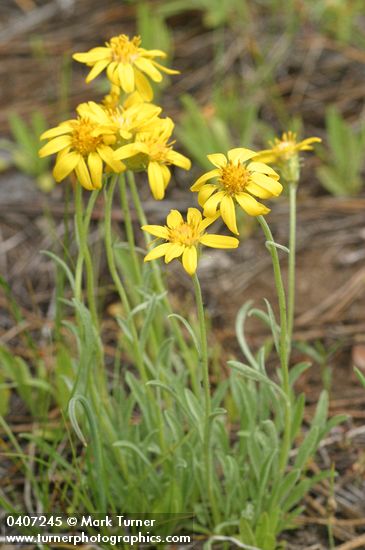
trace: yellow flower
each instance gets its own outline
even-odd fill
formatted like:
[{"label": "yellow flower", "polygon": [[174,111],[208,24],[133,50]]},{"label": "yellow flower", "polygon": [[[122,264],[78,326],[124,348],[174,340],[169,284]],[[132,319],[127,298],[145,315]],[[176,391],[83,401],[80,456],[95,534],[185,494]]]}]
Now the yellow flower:
[{"label": "yellow flower", "polygon": [[53,171],[53,176],[57,182],[61,181],[74,171],[80,184],[88,190],[99,189],[102,185],[103,163],[111,170],[118,173],[125,169],[125,165],[114,158],[112,146],[116,141],[116,128],[110,122],[106,114],[101,110],[99,122],[83,115],[84,109],[82,104],[78,109],[79,118],[66,121],[40,135],[42,139],[51,140],[39,150],[39,156],[43,157],[57,153],[56,162]]},{"label": "yellow flower", "polygon": [[129,103],[128,108],[123,105],[112,108],[107,108],[91,101],[81,104],[78,108],[78,112],[83,116],[88,117],[97,123],[102,123],[111,125],[115,127],[117,133],[125,140],[130,140],[137,132],[145,129],[163,110],[159,107],[150,103]]},{"label": "yellow flower", "polygon": [[311,144],[323,141],[317,137],[313,137],[302,140],[304,141],[297,142],[297,135],[290,131],[283,133],[281,139],[275,138],[273,142],[269,142],[271,149],[264,150],[259,153],[257,159],[263,162],[279,166],[288,162],[292,158],[296,156],[301,151],[313,150]]},{"label": "yellow flower", "polygon": [[126,35],[122,34],[114,37],[102,47],[95,47],[85,53],[77,53],[73,55],[74,59],[92,68],[87,77],[85,82],[90,82],[106,69],[107,76],[111,83],[119,87],[127,93],[131,93],[136,89],[140,92],[144,99],[150,101],[153,96],[153,92],[148,80],[145,75],[155,82],[160,82],[162,79],[161,71],[170,74],[178,74],[179,71],[166,68],[154,60],[155,57],[166,57],[165,52],[158,50],[147,50],[141,47],[141,39],[138,35],[131,39]]},{"label": "yellow flower", "polygon": [[110,89],[109,94],[105,95],[102,101],[103,106],[107,109],[114,109],[120,105],[120,99],[121,91],[120,87],[112,84]]},{"label": "yellow flower", "polygon": [[123,146],[119,148],[115,151],[115,158],[121,160],[125,160],[128,168],[138,171],[143,170],[147,171],[150,188],[153,195],[156,200],[160,200],[164,198],[166,188],[171,178],[171,173],[168,166],[172,164],[187,170],[191,168],[191,162],[188,158],[173,150],[170,138],[174,128],[174,122],[169,118],[153,120],[148,128],[135,136],[134,142]]},{"label": "yellow flower", "polygon": [[144,260],[145,262],[165,256],[165,262],[168,263],[174,259],[181,257],[183,266],[189,275],[193,275],[196,272],[198,259],[198,248],[200,244],[210,247],[227,249],[238,247],[239,241],[234,237],[210,234],[205,233],[206,228],[214,222],[218,216],[203,219],[200,211],[195,208],[189,208],[186,222],[178,210],[171,210],[167,217],[165,226],[153,225],[148,225],[142,226],[143,230],[153,235],[166,241],[165,243],[157,246],[147,254]]},{"label": "yellow flower", "polygon": [[[243,148],[228,150],[227,157],[220,153],[208,155],[208,158],[216,168],[202,175],[190,189],[199,192],[198,197],[199,204],[204,208],[204,215],[209,217],[214,216],[218,208],[223,221],[232,232],[238,234],[236,221],[235,202],[248,214],[252,216],[265,215],[270,211],[267,207],[257,201],[254,196],[264,200],[281,194],[282,186],[279,181],[279,176],[272,168],[261,162],[256,161],[256,152]],[[216,179],[215,183],[206,183],[212,178]]]}]

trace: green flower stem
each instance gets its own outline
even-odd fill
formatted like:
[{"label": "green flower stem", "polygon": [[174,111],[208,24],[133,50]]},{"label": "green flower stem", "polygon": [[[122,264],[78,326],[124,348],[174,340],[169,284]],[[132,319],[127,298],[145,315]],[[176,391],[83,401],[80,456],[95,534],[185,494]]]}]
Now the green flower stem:
[{"label": "green flower stem", "polygon": [[192,278],[194,286],[196,304],[199,324],[201,350],[200,353],[200,360],[202,369],[205,411],[204,428],[204,456],[207,492],[211,508],[214,521],[216,525],[220,522],[218,509],[214,494],[213,483],[213,470],[211,446],[211,401],[208,358],[208,350],[205,315],[201,289],[198,277],[195,273]]},{"label": "green flower stem", "polygon": [[[82,187],[78,183],[75,192],[75,217],[77,236],[79,251],[76,268],[75,285],[75,297],[78,301],[82,301],[82,282],[83,268],[84,262],[86,268],[88,301],[91,315],[96,329],[98,329],[98,320],[96,314],[95,296],[94,287],[94,275],[91,257],[87,242],[87,237],[92,214],[99,192],[95,191],[91,193],[90,198],[84,214],[82,199]],[[111,423],[109,416],[111,412],[110,402],[108,398],[108,394],[103,361],[101,351],[98,355],[96,362],[98,366],[96,375],[97,377],[97,384],[89,383],[90,394],[94,409],[100,418],[100,423],[104,432],[109,440],[110,444],[117,440],[117,435]],[[128,480],[128,467],[123,455],[119,449],[113,447],[114,453],[126,480]]]},{"label": "green flower stem", "polygon": [[120,174],[119,181],[119,187],[121,200],[121,204],[123,213],[125,228],[127,240],[129,247],[129,251],[131,255],[133,271],[136,283],[140,285],[141,279],[141,272],[139,263],[135,247],[135,243],[133,227],[128,201],[126,185],[126,182],[124,174]]},{"label": "green flower stem", "polygon": [[288,342],[289,348],[288,352],[290,353],[292,342],[292,337],[294,325],[295,303],[295,276],[296,264],[295,266],[296,258],[296,206],[297,184],[294,182],[289,182],[290,216],[289,241],[289,250],[288,283]]},{"label": "green flower stem", "polygon": [[[277,248],[273,245],[268,246],[272,260],[275,284],[279,303],[280,321],[280,337],[279,350],[282,378],[282,382],[283,390],[287,398],[285,409],[285,416],[283,440],[283,444],[281,449],[280,464],[281,471],[285,470],[287,464],[291,441],[291,418],[292,414],[291,409],[291,393],[289,379],[288,354],[288,329],[287,320],[286,297],[281,272]],[[271,231],[264,217],[258,215],[258,220],[263,230],[265,237],[268,242],[274,242]]]},{"label": "green flower stem", "polygon": [[[132,291],[134,291],[135,284],[140,285],[142,281],[141,267],[136,250],[133,226],[129,205],[127,191],[125,176],[123,172],[119,177],[119,185],[120,195],[127,240],[129,247],[129,251],[131,255],[134,279],[133,282],[133,286],[130,290],[133,294],[134,298],[138,300],[138,294]],[[157,357],[159,350],[158,338],[157,337],[155,327],[152,328],[150,342],[154,357]]]},{"label": "green flower stem", "polygon": [[83,265],[85,262],[86,272],[87,298],[91,316],[96,328],[99,324],[95,299],[94,272],[87,237],[92,211],[99,192],[92,192],[84,219],[84,215],[82,197],[82,186],[77,183],[75,191],[75,220],[77,232],[77,237],[79,249],[79,253],[76,266],[75,287],[75,298],[80,301],[82,297],[82,285]]},{"label": "green flower stem", "polygon": [[[183,355],[189,370],[193,391],[197,397],[200,394],[196,371],[195,359],[191,353],[180,328],[178,321],[173,316],[170,320],[174,336],[181,352]],[[134,176],[133,171],[128,171],[127,175],[132,197],[139,221],[141,226],[148,224],[139,195]],[[165,286],[163,281],[160,267],[158,262],[152,262],[153,275],[157,291],[160,293],[165,293]],[[163,304],[168,315],[172,315],[173,311],[171,305],[167,296],[163,297]],[[152,241],[152,237],[147,232],[143,232],[147,248]]]},{"label": "green flower stem", "polygon": [[139,345],[138,336],[134,321],[131,317],[131,309],[128,297],[124,287],[119,277],[115,262],[113,248],[111,227],[112,205],[115,187],[118,180],[118,176],[114,176],[108,185],[105,208],[105,241],[107,260],[110,273],[120,298],[126,316],[130,318],[130,326],[133,340],[134,340],[135,351],[138,365],[137,365],[143,382],[147,383],[149,379],[145,367],[143,359],[139,350],[140,346]]},{"label": "green flower stem", "polygon": [[[57,269],[56,276],[56,304],[55,327],[55,333],[56,341],[62,340],[60,331],[63,317],[64,305],[61,298],[63,298],[66,279],[65,271]],[[62,247],[62,258],[65,263],[67,263],[69,259],[70,241],[70,184],[68,184],[63,187],[64,193],[64,203],[65,205],[63,219],[64,229],[64,233]]]},{"label": "green flower stem", "polygon": [[[135,356],[137,368],[144,384],[148,384],[149,378],[145,366],[143,356],[140,349],[138,334],[133,317],[131,315],[131,309],[128,297],[124,287],[119,277],[115,262],[112,239],[111,223],[113,198],[116,185],[119,177],[115,175],[108,184],[106,197],[105,210],[105,243],[107,259],[109,270],[114,283],[122,303],[125,315],[130,320],[129,325],[133,342],[133,348]],[[160,439],[160,443],[162,450],[166,450],[166,444],[164,438],[163,422],[161,409],[157,401],[155,400],[150,387],[146,385],[146,390],[148,398],[148,407],[152,409],[153,405],[155,409],[155,417],[158,423],[158,430]]]},{"label": "green flower stem", "polygon": [[[83,269],[85,264],[86,272],[87,298],[90,313],[95,330],[99,332],[99,323],[95,297],[94,270],[88,243],[88,233],[92,214],[99,191],[93,191],[88,202],[85,213],[84,212],[82,197],[82,186],[77,184],[75,191],[75,220],[78,249],[78,256],[76,265],[74,297],[77,301],[82,302],[82,285]],[[91,378],[94,375],[97,381],[98,393],[98,399],[93,399],[95,410],[100,411],[101,404],[110,412],[110,405],[108,395],[107,382],[105,374],[103,352],[102,348],[97,347],[98,351],[95,357],[95,371],[93,375],[91,368],[88,370],[87,377],[88,389],[93,388],[93,384]],[[84,330],[80,316],[76,315],[80,330]]]}]

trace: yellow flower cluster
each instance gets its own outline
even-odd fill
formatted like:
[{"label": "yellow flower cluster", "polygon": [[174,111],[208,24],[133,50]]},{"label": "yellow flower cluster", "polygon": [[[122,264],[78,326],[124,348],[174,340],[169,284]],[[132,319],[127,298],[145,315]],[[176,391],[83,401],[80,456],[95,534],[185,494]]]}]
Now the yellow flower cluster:
[{"label": "yellow flower cluster", "polygon": [[146,50],[140,46],[141,42],[139,37],[130,38],[124,34],[113,38],[103,47],[96,47],[85,53],[77,53],[72,57],[92,68],[85,81],[89,82],[95,78],[105,69],[111,84],[110,92],[100,104],[89,102],[79,105],[76,110],[77,118],[66,121],[42,134],[41,139],[50,140],[39,151],[41,157],[57,154],[53,174],[56,181],[61,181],[74,172],[79,183],[88,190],[98,189],[102,187],[102,176],[104,172],[120,173],[127,169],[147,172],[150,188],[155,199],[163,199],[166,189],[171,177],[169,166],[174,165],[187,170],[192,165],[189,159],[173,150],[172,134],[174,129],[174,122],[169,118],[160,118],[161,108],[152,104],[153,94],[148,78],[155,82],[162,81],[162,73],[173,74],[179,72],[165,67],[155,61],[155,57],[165,57],[164,53],[158,50]]},{"label": "yellow flower cluster", "polygon": [[[170,165],[189,170],[191,163],[189,159],[173,149],[173,138],[174,122],[169,117],[161,118],[161,107],[152,104],[153,92],[149,80],[160,82],[164,74],[175,74],[179,73],[160,64],[154,58],[167,57],[161,50],[147,50],[141,47],[141,37],[130,38],[123,34],[112,38],[104,46],[94,48],[87,52],[74,54],[74,59],[86,65],[91,69],[85,81],[90,82],[105,70],[110,83],[110,90],[100,104],[90,101],[79,105],[76,110],[78,117],[66,121],[42,134],[41,138],[49,141],[39,150],[40,157],[57,154],[53,175],[58,183],[74,172],[79,183],[88,190],[99,189],[103,186],[103,173],[119,173],[126,170],[147,172],[150,189],[155,199],[160,200],[164,198],[166,188],[171,178]],[[188,208],[186,222],[178,210],[170,210],[165,226],[145,225],[142,229],[164,241],[147,254],[145,262],[164,256],[167,263],[176,258],[180,258],[187,273],[193,275],[197,269],[198,251],[201,244],[216,248],[236,248],[240,242],[235,237],[209,234],[205,230],[220,217],[232,233],[238,234],[236,215],[236,205],[251,216],[265,215],[271,210],[256,199],[268,199],[279,196],[283,188],[279,180],[279,175],[269,164],[279,168],[284,177],[283,166],[295,164],[299,151],[311,149],[311,144],[320,140],[316,138],[310,138],[298,143],[294,134],[288,132],[271,144],[273,148],[258,153],[249,149],[241,148],[231,149],[226,155],[219,153],[207,155],[214,168],[198,178],[191,188],[192,192],[198,192],[198,201],[203,210],[203,215],[197,208]]]},{"label": "yellow flower cluster", "polygon": [[[164,241],[147,254],[144,261],[148,261],[165,256],[165,262],[169,263],[172,259],[181,257],[184,269],[192,276],[197,269],[198,249],[200,244],[216,248],[237,248],[239,242],[237,238],[229,236],[206,234],[205,229],[220,217],[231,231],[238,235],[235,209],[237,204],[248,214],[254,216],[267,214],[270,210],[255,199],[253,195],[262,199],[266,199],[277,196],[282,192],[282,186],[279,182],[279,175],[271,168],[264,163],[255,161],[256,152],[243,148],[229,150],[226,156],[220,153],[208,155],[209,159],[216,168],[202,175],[190,189],[199,192],[198,199],[200,205],[203,209],[204,219],[197,208],[189,208],[186,222],[178,211],[172,210],[167,218],[165,226],[145,225],[142,229]],[[215,183],[206,183],[212,179]]]}]

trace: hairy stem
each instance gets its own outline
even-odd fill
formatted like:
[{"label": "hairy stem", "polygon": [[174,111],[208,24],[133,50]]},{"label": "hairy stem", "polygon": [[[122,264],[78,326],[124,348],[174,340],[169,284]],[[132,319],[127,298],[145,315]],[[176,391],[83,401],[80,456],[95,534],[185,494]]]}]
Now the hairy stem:
[{"label": "hairy stem", "polygon": [[297,187],[296,183],[289,182],[290,214],[289,243],[289,251],[288,284],[288,332],[289,354],[291,347],[293,330],[294,326],[295,302],[295,271],[296,267],[295,263],[296,259],[296,201]]},{"label": "hairy stem", "polygon": [[198,317],[201,349],[200,354],[200,359],[202,370],[203,385],[205,412],[204,425],[204,439],[203,443],[207,493],[214,521],[216,525],[219,523],[219,513],[214,494],[213,483],[213,465],[211,447],[211,399],[209,373],[208,350],[205,315],[201,289],[198,277],[195,273],[192,278],[193,280]]},{"label": "hairy stem", "polygon": [[[291,393],[289,381],[288,352],[288,331],[287,318],[286,299],[277,248],[273,244],[269,244],[268,246],[272,260],[275,284],[279,303],[280,321],[280,339],[279,350],[282,378],[282,384],[284,392],[287,398],[285,408],[285,414],[283,440],[280,457],[280,467],[281,471],[285,470],[289,456],[291,431]],[[263,230],[267,243],[275,243],[270,229],[264,217],[258,215],[258,220]]]}]

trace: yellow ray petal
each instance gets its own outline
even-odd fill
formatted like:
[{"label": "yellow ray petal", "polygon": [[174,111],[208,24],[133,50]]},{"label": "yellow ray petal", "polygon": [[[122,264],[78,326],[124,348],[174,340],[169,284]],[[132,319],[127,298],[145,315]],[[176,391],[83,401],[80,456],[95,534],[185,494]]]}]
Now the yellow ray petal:
[{"label": "yellow ray petal", "polygon": [[244,162],[255,156],[257,152],[244,148],[236,148],[229,150],[227,154],[228,155],[228,159],[233,162]]},{"label": "yellow ray petal", "polygon": [[262,187],[269,192],[271,192],[271,196],[279,196],[283,189],[281,183],[275,179],[260,173],[251,173],[250,179]]},{"label": "yellow ray petal", "polygon": [[212,217],[205,217],[200,223],[198,228],[201,233],[203,233],[207,227],[208,227],[217,220],[220,216],[220,212],[218,212]]},{"label": "yellow ray petal", "polygon": [[144,260],[145,262],[159,258],[163,256],[168,252],[171,247],[171,243],[165,243],[158,246],[153,249],[145,256]]},{"label": "yellow ray petal", "polygon": [[126,169],[126,166],[121,162],[114,157],[114,151],[109,147],[105,145],[97,148],[97,152],[104,161],[114,172],[119,173]]},{"label": "yellow ray petal", "polygon": [[171,177],[171,173],[169,169],[166,165],[160,165],[160,169],[161,169],[163,175],[164,187],[166,189],[170,181]]},{"label": "yellow ray petal", "polygon": [[252,161],[254,162],[249,163],[247,167],[247,170],[251,172],[256,172],[272,176],[275,179],[279,179],[279,174],[265,163],[257,161]]},{"label": "yellow ray petal", "polygon": [[129,130],[120,129],[119,132],[120,136],[125,140],[129,140],[132,139],[133,135],[132,132],[128,131]]},{"label": "yellow ray petal", "polygon": [[121,87],[120,85],[118,69],[118,64],[115,62],[111,62],[107,67],[106,73],[108,78],[112,84],[116,86]]},{"label": "yellow ray petal", "polygon": [[143,230],[154,236],[167,240],[168,240],[169,236],[169,233],[167,228],[163,226],[155,225],[144,225],[140,228]]},{"label": "yellow ray petal", "polygon": [[157,69],[150,60],[141,57],[137,59],[136,59],[134,63],[138,68],[141,71],[145,73],[155,82],[161,82],[162,78],[162,77],[161,73]]},{"label": "yellow ray petal", "polygon": [[195,246],[189,246],[191,247],[186,247],[183,253],[182,258],[183,267],[189,275],[193,275],[196,271],[197,267],[197,250]]},{"label": "yellow ray petal", "polygon": [[263,150],[259,152],[257,157],[257,162],[263,163],[267,163],[272,164],[270,163],[275,163],[276,159],[276,155],[275,154],[271,149],[266,149],[268,150]]},{"label": "yellow ray petal", "polygon": [[43,158],[44,157],[58,152],[65,148],[71,144],[71,137],[66,135],[62,135],[55,138],[45,145],[39,150],[39,157]]},{"label": "yellow ray petal", "polygon": [[222,198],[220,205],[220,212],[223,220],[232,233],[239,234],[238,231],[236,221],[235,205],[233,199],[227,195]]},{"label": "yellow ray petal", "polygon": [[153,195],[156,200],[161,200],[164,198],[165,190],[163,175],[160,165],[156,161],[151,161],[148,165],[148,178],[150,187]]},{"label": "yellow ray petal", "polygon": [[164,72],[167,74],[171,75],[180,74],[180,71],[174,69],[168,68],[163,65],[162,65],[154,60],[152,62],[155,67]]},{"label": "yellow ray petal", "polygon": [[215,193],[205,202],[204,207],[204,215],[207,217],[213,217],[216,215],[216,211],[219,204],[222,199],[225,195],[225,191],[220,191],[216,193]]},{"label": "yellow ray petal", "polygon": [[84,117],[88,117],[92,116],[99,124],[103,124],[110,125],[111,121],[103,108],[99,105],[92,101],[82,103],[77,106],[76,110],[79,115]]},{"label": "yellow ray petal", "polygon": [[121,86],[123,90],[127,93],[132,93],[135,88],[135,82],[134,71],[132,65],[128,63],[129,64],[118,64],[118,73]]},{"label": "yellow ray petal", "polygon": [[102,187],[102,179],[103,165],[102,160],[98,153],[94,152],[90,152],[88,156],[88,160],[87,162],[92,183],[94,189],[99,189]]},{"label": "yellow ray petal", "polygon": [[159,57],[166,58],[167,56],[167,54],[161,50],[155,49],[151,49],[153,50],[143,50],[143,53],[144,57]]},{"label": "yellow ray petal", "polygon": [[204,205],[209,198],[217,188],[217,186],[213,184],[206,184],[201,188],[198,194],[198,202],[201,207],[204,207]]},{"label": "yellow ray petal", "polygon": [[167,226],[172,229],[176,228],[184,222],[183,218],[181,214],[178,210],[171,210],[167,217]]},{"label": "yellow ray petal", "polygon": [[153,91],[151,86],[147,79],[141,72],[136,69],[134,69],[135,77],[135,82],[137,90],[145,101],[152,101],[153,97]]},{"label": "yellow ray petal", "polygon": [[189,208],[187,214],[187,221],[189,225],[199,225],[202,220],[202,216],[200,211],[196,208]]},{"label": "yellow ray petal", "polygon": [[205,234],[200,238],[200,242],[206,246],[214,248],[228,249],[231,248],[237,248],[239,244],[239,240],[237,238],[228,236],[209,234]]},{"label": "yellow ray petal", "polygon": [[88,83],[92,81],[94,79],[106,68],[109,63],[109,62],[108,58],[107,60],[101,60],[96,63],[88,74],[86,78],[86,82]]},{"label": "yellow ray petal", "polygon": [[247,192],[261,199],[267,199],[272,197],[272,192],[265,189],[253,181],[251,181],[246,185],[245,189]]},{"label": "yellow ray petal", "polygon": [[81,157],[79,153],[71,152],[65,155],[64,155],[56,161],[53,171],[53,176],[57,182],[61,181],[67,177],[76,167]]},{"label": "yellow ray petal", "polygon": [[79,162],[76,167],[75,169],[77,177],[79,182],[85,189],[89,190],[93,190],[93,187],[89,172],[88,171],[86,164],[83,158],[80,156]]},{"label": "yellow ray petal", "polygon": [[40,139],[41,140],[46,139],[50,139],[68,133],[72,131],[72,125],[68,123],[64,122],[66,123],[62,123],[56,127],[48,130],[41,134]]},{"label": "yellow ray petal", "polygon": [[190,159],[189,159],[183,155],[175,151],[170,151],[167,155],[167,160],[173,164],[181,168],[188,170],[191,168],[191,163]]},{"label": "yellow ray petal", "polygon": [[240,193],[235,195],[236,200],[243,210],[248,214],[252,216],[264,215],[268,213],[270,209],[260,203],[250,195],[247,193]]},{"label": "yellow ray petal", "polygon": [[111,55],[109,48],[103,47],[97,47],[93,48],[87,52],[80,53],[76,53],[71,57],[77,61],[83,63],[89,63],[93,64],[103,59],[110,59]]},{"label": "yellow ray petal", "polygon": [[215,166],[219,168],[221,168],[227,165],[227,159],[224,154],[218,153],[214,154],[211,154],[207,155],[207,157],[211,163]]},{"label": "yellow ray petal", "polygon": [[214,170],[211,170],[199,177],[191,187],[190,190],[194,192],[199,191],[204,183],[208,180],[219,175],[221,170],[217,169],[212,169]]},{"label": "yellow ray petal", "polygon": [[148,148],[145,144],[137,142],[138,143],[133,143],[125,145],[119,148],[114,151],[113,156],[116,159],[124,160],[134,156],[142,152],[143,153],[148,154]]},{"label": "yellow ray petal", "polygon": [[169,249],[166,253],[165,258],[165,262],[168,263],[182,255],[185,249],[185,245],[180,244],[176,243],[171,243],[171,247]]},{"label": "yellow ray petal", "polygon": [[306,146],[312,143],[318,143],[322,142],[322,139],[317,137],[310,137],[312,138],[307,138],[300,142],[301,147],[302,146]]}]

